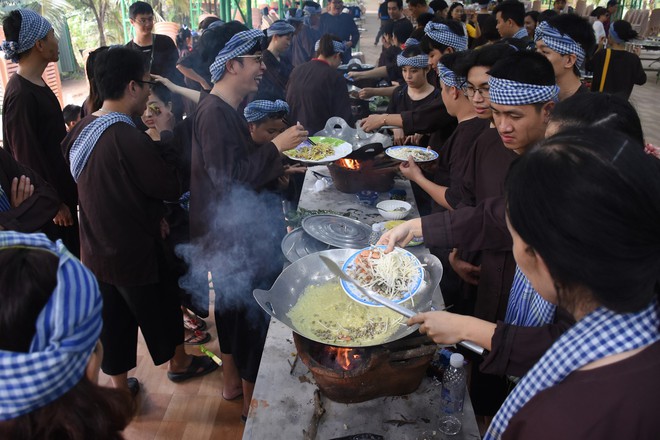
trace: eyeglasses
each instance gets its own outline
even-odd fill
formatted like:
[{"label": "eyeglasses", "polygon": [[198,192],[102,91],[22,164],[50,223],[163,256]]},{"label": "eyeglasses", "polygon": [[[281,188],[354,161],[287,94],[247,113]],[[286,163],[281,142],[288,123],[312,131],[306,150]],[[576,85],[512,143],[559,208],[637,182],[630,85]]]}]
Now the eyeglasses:
[{"label": "eyeglasses", "polygon": [[158,84],[157,82],[153,81],[137,80],[133,80],[141,84],[148,84],[151,90],[154,86]]},{"label": "eyeglasses", "polygon": [[259,63],[259,64],[263,62],[263,55],[241,55],[243,56],[238,56],[235,58],[251,58],[255,60],[255,62]]},{"label": "eyeglasses", "polygon": [[154,17],[153,16],[147,17],[134,20],[136,22],[140,24],[140,25],[144,25],[155,22],[154,21]]},{"label": "eyeglasses", "polygon": [[489,87],[477,88],[476,88],[472,86],[464,86],[463,90],[468,97],[473,97],[477,91],[483,98],[489,97]]}]

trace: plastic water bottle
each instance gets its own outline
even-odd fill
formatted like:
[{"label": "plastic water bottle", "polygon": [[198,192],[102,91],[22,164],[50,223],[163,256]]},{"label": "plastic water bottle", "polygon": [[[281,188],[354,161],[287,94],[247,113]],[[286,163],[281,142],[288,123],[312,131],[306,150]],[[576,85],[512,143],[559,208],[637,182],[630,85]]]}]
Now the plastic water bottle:
[{"label": "plastic water bottle", "polygon": [[381,223],[374,223],[372,226],[372,231],[369,238],[369,244],[372,246],[376,245],[384,231],[384,225]]},{"label": "plastic water bottle", "polygon": [[448,435],[455,435],[460,431],[466,387],[466,372],[463,365],[464,359],[463,354],[455,353],[450,356],[450,364],[443,374],[441,397],[442,412],[440,420],[439,430]]}]

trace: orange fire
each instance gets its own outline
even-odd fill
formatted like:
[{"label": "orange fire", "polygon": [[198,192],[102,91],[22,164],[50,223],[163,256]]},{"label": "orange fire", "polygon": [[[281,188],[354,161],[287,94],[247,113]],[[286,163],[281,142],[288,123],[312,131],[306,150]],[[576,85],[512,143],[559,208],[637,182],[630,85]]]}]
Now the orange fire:
[{"label": "orange fire", "polygon": [[356,353],[353,349],[349,348],[332,347],[328,347],[329,350],[335,354],[335,362],[344,370],[350,370],[352,364],[356,361],[360,359],[360,355]]},{"label": "orange fire", "polygon": [[341,159],[338,161],[338,165],[343,167],[346,168],[354,170],[359,170],[360,168],[360,164],[357,160],[344,158],[345,159]]}]

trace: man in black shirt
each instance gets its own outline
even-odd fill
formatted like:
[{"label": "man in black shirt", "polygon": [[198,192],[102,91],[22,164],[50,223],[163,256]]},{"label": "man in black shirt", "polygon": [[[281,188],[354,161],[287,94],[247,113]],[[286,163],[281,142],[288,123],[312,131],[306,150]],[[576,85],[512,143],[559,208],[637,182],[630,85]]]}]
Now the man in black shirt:
[{"label": "man in black shirt", "polygon": [[344,5],[342,0],[331,0],[328,7],[328,12],[321,14],[320,25],[321,34],[330,34],[335,35],[342,39],[346,49],[342,56],[342,62],[347,63],[351,58],[352,48],[358,44],[360,36],[356,25],[351,14],[346,14],[342,13]]}]

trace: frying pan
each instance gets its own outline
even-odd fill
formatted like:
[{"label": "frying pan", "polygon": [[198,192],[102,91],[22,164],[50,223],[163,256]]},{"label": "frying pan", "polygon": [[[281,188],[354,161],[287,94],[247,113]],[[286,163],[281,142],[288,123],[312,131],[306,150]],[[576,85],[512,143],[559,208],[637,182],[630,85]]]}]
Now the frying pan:
[{"label": "frying pan", "polygon": [[[323,262],[318,256],[322,255],[328,257],[341,267],[348,258],[355,253],[358,249],[332,249],[308,255],[294,262],[283,271],[268,291],[257,289],[252,293],[259,304],[269,315],[278,320],[295,332],[308,339],[325,344],[328,342],[321,340],[313,334],[299,330],[287,315],[308,286],[324,283],[334,279],[339,283],[338,279]],[[420,262],[425,265],[424,283],[412,300],[400,304],[418,313],[431,310],[432,304],[438,309],[442,308],[443,302],[439,286],[443,271],[442,263],[433,255],[429,254],[418,257]],[[410,334],[416,330],[417,326],[408,327],[402,324],[399,329],[385,340],[380,340],[376,343],[369,343],[357,344],[353,341],[340,345],[348,347],[363,347],[382,344],[398,340]]]}]

